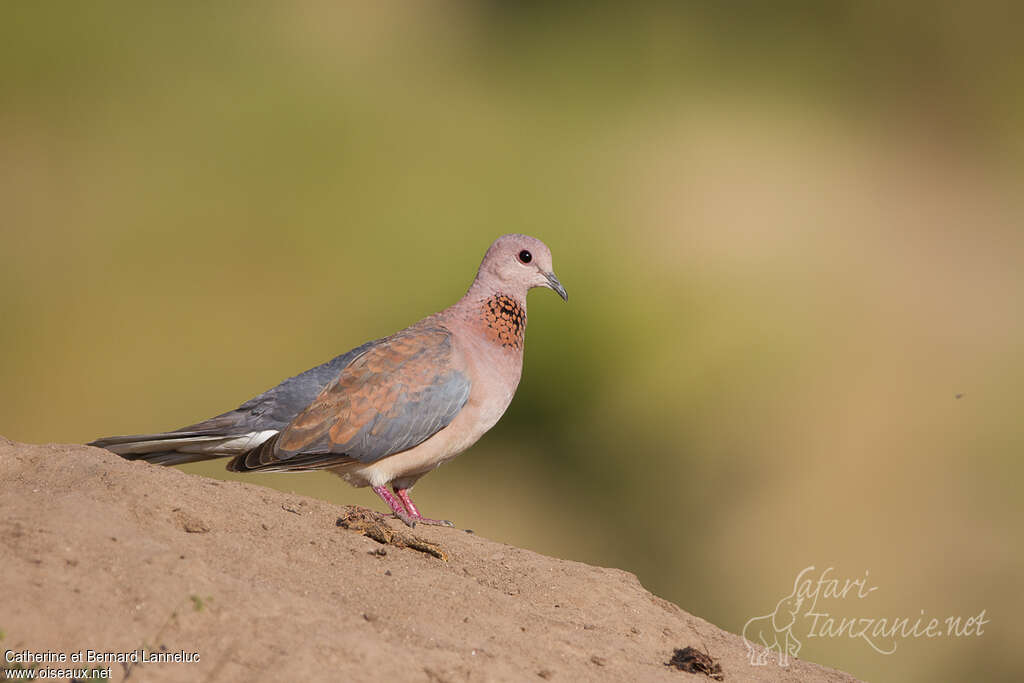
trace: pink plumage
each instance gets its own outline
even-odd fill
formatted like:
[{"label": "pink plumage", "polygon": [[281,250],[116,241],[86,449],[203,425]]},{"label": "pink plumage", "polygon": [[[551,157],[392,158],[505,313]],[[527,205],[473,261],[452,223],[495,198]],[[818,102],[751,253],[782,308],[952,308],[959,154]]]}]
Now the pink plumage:
[{"label": "pink plumage", "polygon": [[172,432],[101,439],[92,443],[128,457],[167,465],[232,455],[228,468],[234,472],[331,470],[355,486],[371,486],[399,518],[408,523],[451,524],[421,516],[408,492],[420,477],[469,448],[502,417],[513,397],[521,377],[525,333],[527,292],[534,287],[548,287],[567,300],[566,292],[553,273],[551,252],[539,239],[513,233],[498,238],[487,251],[469,290],[457,303],[393,335],[366,344],[284,382],[243,404],[238,409]]}]

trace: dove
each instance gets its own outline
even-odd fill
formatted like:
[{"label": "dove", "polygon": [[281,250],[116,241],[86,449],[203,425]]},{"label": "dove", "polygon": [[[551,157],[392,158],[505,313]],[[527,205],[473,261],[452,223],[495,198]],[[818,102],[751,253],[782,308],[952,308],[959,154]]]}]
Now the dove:
[{"label": "dove", "polygon": [[411,527],[418,523],[451,526],[451,522],[422,516],[409,493],[420,478],[471,447],[498,422],[512,401],[522,375],[528,291],[539,286],[551,289],[567,302],[567,292],[553,272],[551,251],[541,240],[517,233],[499,237],[487,250],[471,285],[462,299],[392,335],[370,341],[289,379],[245,402],[236,409],[171,432],[101,438],[89,443],[130,459],[168,466],[230,456],[227,469],[234,472],[293,472],[328,470],[357,487],[370,487],[399,519]]}]

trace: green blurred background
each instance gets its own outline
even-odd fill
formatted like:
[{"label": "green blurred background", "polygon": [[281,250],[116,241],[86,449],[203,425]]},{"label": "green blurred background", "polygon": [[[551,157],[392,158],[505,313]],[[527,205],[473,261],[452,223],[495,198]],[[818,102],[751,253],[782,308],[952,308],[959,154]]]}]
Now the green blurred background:
[{"label": "green blurred background", "polygon": [[[102,435],[167,430],[222,412],[285,378],[366,340],[388,334],[460,297],[493,237],[523,231],[547,241],[571,298],[567,306],[546,290],[532,293],[524,380],[508,414],[478,446],[418,485],[422,509],[501,540],[557,556],[633,570],[650,590],[731,631],[772,609],[808,564],[854,579],[870,571],[871,598],[818,605],[840,616],[883,618],[988,614],[984,637],[905,641],[888,657],[850,639],[805,639],[801,656],[877,681],[1022,680],[1022,447],[1024,207],[1024,67],[1020,3],[815,2],[606,5],[561,3],[6,3],[0,30],[0,433],[17,440],[83,442]],[[343,502],[379,505],[372,494],[319,474],[249,476],[249,481]],[[217,462],[188,467],[209,476],[228,477]]]}]

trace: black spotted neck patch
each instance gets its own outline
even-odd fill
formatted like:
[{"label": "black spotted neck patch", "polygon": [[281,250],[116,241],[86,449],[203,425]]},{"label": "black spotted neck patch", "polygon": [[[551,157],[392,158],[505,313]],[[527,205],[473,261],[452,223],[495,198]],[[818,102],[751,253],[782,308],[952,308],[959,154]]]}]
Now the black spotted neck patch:
[{"label": "black spotted neck patch", "polygon": [[522,349],[527,319],[525,308],[513,298],[503,294],[497,294],[483,301],[483,321],[485,326],[484,330],[490,340],[507,348]]}]

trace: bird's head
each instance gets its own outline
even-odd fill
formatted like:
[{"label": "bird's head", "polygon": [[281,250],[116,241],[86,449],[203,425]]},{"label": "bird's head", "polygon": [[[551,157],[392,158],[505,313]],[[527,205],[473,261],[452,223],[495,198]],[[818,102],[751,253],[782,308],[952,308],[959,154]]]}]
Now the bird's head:
[{"label": "bird's head", "polygon": [[553,290],[567,302],[568,295],[553,271],[552,258],[549,248],[538,239],[523,234],[508,234],[500,237],[490,246],[483,259],[477,277],[478,281],[497,291],[502,291],[519,297],[524,301],[528,290],[537,287],[546,287]]}]

